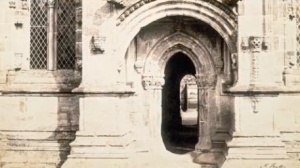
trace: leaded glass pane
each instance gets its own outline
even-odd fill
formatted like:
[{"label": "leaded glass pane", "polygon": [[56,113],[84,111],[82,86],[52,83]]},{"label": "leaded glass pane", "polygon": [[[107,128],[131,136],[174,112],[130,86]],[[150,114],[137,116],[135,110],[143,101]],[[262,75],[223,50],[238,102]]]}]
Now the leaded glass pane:
[{"label": "leaded glass pane", "polygon": [[58,0],[57,3],[57,65],[58,69],[73,69],[75,65],[75,59],[76,61],[75,53],[76,31],[75,19],[76,15],[76,11],[75,0]]},{"label": "leaded glass pane", "polygon": [[31,0],[31,9],[30,13],[31,17],[30,24],[31,28],[30,33],[30,68],[33,69],[46,69],[47,67],[47,15],[46,0]]}]

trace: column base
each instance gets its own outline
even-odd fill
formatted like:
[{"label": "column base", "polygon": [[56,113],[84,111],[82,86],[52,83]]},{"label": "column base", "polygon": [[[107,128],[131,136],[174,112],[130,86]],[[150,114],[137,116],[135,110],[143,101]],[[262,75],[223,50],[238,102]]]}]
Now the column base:
[{"label": "column base", "polygon": [[228,151],[225,162],[221,168],[241,168],[239,167],[248,168],[260,168],[265,167],[270,168],[268,167],[285,168],[294,168],[294,163],[288,159],[284,143],[281,140],[280,135],[275,133],[273,134],[239,134],[235,133],[232,140],[229,142],[227,142]]},{"label": "column base", "polygon": [[113,168],[122,167],[126,167],[128,160],[130,154],[129,147],[132,141],[129,134],[108,136],[109,135],[92,135],[91,133],[77,132],[75,141],[71,143],[71,153],[66,161],[61,168],[93,168],[106,167]]},{"label": "column base", "polygon": [[194,158],[193,162],[196,163],[201,164],[202,167],[213,168],[217,168],[221,167],[222,163],[224,163],[225,159],[225,157],[223,153],[223,151],[217,149],[213,149],[207,152],[204,152],[200,153]]}]

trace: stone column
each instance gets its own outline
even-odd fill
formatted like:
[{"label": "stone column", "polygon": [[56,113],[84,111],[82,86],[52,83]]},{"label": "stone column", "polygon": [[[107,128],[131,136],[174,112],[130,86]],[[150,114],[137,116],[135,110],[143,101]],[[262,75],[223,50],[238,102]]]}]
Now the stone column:
[{"label": "stone column", "polygon": [[223,153],[213,147],[213,142],[212,137],[216,135],[217,116],[216,93],[215,89],[217,81],[217,74],[204,73],[206,74],[196,74],[196,80],[198,87],[198,113],[199,138],[198,142],[195,147],[198,154],[194,159],[194,162],[201,164],[203,166],[214,167],[218,167],[224,158]]},{"label": "stone column", "polygon": [[152,148],[151,150],[161,152],[165,151],[165,148],[162,139],[161,134],[162,114],[162,98],[161,100],[162,92],[162,87],[164,84],[164,80],[163,76],[147,75],[143,75],[142,78],[142,82],[143,86],[146,91],[146,96],[149,107],[148,112],[149,112],[150,132],[150,138],[151,136],[150,144]]},{"label": "stone column", "polygon": [[47,63],[47,69],[50,70],[56,70],[56,61],[55,46],[54,42],[55,26],[55,15],[54,11],[55,5],[55,0],[48,0],[48,20],[48,46]]},{"label": "stone column", "polygon": [[196,150],[199,151],[204,152],[209,151],[212,147],[211,126],[213,121],[211,120],[213,111],[212,110],[213,92],[212,90],[215,88],[217,79],[215,74],[197,74],[196,77],[196,81],[198,88],[198,111],[199,113],[198,118],[199,130],[198,137],[199,135],[199,140],[196,146]]}]

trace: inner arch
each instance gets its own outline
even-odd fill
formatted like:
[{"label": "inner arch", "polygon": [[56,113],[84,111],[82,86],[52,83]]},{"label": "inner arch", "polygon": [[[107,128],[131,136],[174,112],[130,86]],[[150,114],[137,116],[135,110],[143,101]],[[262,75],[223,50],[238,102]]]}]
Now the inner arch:
[{"label": "inner arch", "polygon": [[183,125],[182,122],[180,102],[180,84],[185,75],[195,75],[196,71],[195,67],[193,63],[189,57],[182,53],[178,52],[173,55],[168,61],[165,70],[165,84],[162,91],[162,137],[164,141],[167,150],[174,153],[186,153],[194,150],[195,145],[198,139],[197,130],[197,125]]}]

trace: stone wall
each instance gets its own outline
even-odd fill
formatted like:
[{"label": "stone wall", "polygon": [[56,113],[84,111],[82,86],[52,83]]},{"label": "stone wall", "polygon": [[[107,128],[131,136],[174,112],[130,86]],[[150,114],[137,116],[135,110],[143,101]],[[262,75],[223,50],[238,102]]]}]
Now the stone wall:
[{"label": "stone wall", "polygon": [[[204,157],[205,162],[220,167],[219,156],[225,154],[229,168],[231,163],[240,164],[241,159],[253,166],[264,167],[275,160],[278,164],[282,162],[293,161],[294,165],[299,164],[300,148],[300,115],[297,105],[300,101],[299,70],[297,59],[297,17],[296,11],[299,1],[271,0],[258,1],[248,0],[239,1],[237,11],[235,1],[183,1],[167,0],[163,1],[147,0],[120,1],[116,0],[76,0],[76,46],[77,69],[55,71],[29,70],[30,36],[30,1],[10,0],[12,1],[0,1],[0,162],[0,168],[22,167],[39,168],[44,167],[51,168],[64,166],[99,167],[99,164],[109,167],[131,166],[130,159],[156,148],[164,149],[157,140],[161,138],[158,127],[161,117],[161,86],[163,82],[162,76],[148,76],[145,71],[148,59],[152,57],[167,59],[165,55],[149,55],[165,36],[178,33],[178,38],[194,38],[200,41],[208,51],[209,59],[199,54],[194,61],[199,58],[201,61],[197,68],[207,67],[217,74],[217,83],[215,89],[209,92],[213,111],[211,131],[213,143],[210,157]],[[164,71],[163,66],[152,65],[153,72]],[[198,45],[183,40],[189,47]],[[200,164],[202,151],[198,151]],[[172,43],[165,42],[166,47]],[[188,37],[181,35],[188,33]],[[209,158],[214,158],[212,162]]]},{"label": "stone wall", "polygon": [[62,96],[50,95],[41,96],[33,95],[8,95],[4,96],[1,96],[1,104],[0,108],[1,112],[0,116],[1,124],[0,123],[1,131],[1,165],[4,167],[56,167],[62,164],[70,151],[69,143],[75,139],[75,133],[78,129],[79,121],[79,99],[71,95],[60,95]]}]

